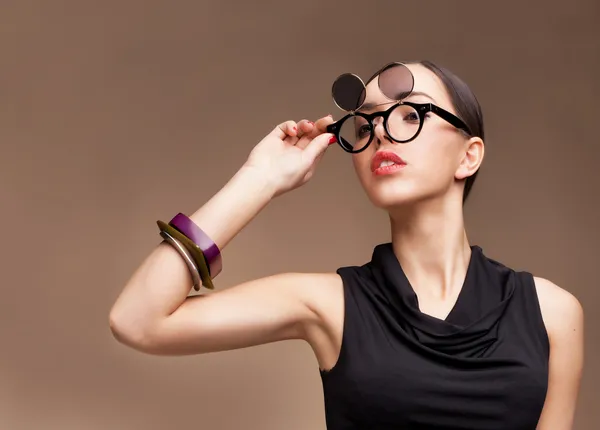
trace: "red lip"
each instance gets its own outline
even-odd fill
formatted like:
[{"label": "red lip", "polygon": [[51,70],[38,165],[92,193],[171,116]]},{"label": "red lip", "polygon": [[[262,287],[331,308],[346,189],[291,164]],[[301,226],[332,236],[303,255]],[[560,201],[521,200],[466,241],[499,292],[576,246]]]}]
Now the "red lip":
[{"label": "red lip", "polygon": [[390,166],[392,167],[405,166],[406,162],[399,156],[393,152],[389,151],[379,151],[375,153],[375,154],[371,162],[371,170],[374,174],[379,168],[380,164],[384,161],[392,161],[397,166]]}]

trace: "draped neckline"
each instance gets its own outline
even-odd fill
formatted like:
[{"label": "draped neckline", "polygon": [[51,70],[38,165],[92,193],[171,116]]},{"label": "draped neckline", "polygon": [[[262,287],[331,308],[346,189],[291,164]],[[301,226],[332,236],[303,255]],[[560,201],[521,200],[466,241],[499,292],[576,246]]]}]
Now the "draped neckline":
[{"label": "draped neckline", "polygon": [[497,337],[497,325],[513,295],[515,287],[514,272],[493,260],[487,258],[480,247],[471,245],[471,254],[465,278],[460,292],[451,310],[444,320],[424,313],[420,310],[417,295],[394,252],[391,242],[375,246],[370,264],[376,285],[390,305],[391,318],[420,343],[425,346],[443,353],[460,356],[479,356]]}]

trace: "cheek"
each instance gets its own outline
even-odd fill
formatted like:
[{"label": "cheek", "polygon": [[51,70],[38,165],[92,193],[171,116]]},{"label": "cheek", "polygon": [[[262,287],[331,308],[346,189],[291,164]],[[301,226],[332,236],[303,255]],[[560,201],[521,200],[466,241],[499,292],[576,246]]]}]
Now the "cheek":
[{"label": "cheek", "polygon": [[431,144],[424,144],[420,145],[415,145],[414,151],[412,153],[413,157],[411,158],[413,161],[415,169],[422,174],[437,176],[447,169],[447,160],[445,156],[445,151],[439,145]]},{"label": "cheek", "polygon": [[370,176],[370,161],[373,155],[368,149],[360,153],[352,155],[352,161],[356,172],[362,183],[369,174]]},{"label": "cheek", "polygon": [[414,141],[414,145],[410,149],[410,158],[413,162],[416,171],[420,177],[426,176],[434,180],[451,181],[458,166],[458,152],[459,144],[451,140],[435,139],[425,135],[423,139]]}]

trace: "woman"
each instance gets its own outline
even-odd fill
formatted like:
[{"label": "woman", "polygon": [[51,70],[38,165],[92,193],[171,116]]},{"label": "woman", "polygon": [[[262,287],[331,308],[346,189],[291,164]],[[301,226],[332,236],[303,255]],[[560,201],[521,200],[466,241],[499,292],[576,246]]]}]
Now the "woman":
[{"label": "woman", "polygon": [[518,429],[571,430],[583,363],[583,312],[576,298],[548,280],[512,270],[485,256],[479,247],[470,245],[464,230],[463,206],[484,156],[483,128],[479,104],[469,88],[455,75],[426,61],[404,65],[412,82],[399,100],[393,100],[385,86],[407,87],[396,74],[382,84],[385,67],[368,82],[364,91],[338,103],[357,102],[350,110],[366,114],[350,118],[355,135],[345,138],[330,116],[315,121],[283,122],[254,147],[246,163],[214,197],[190,217],[221,249],[274,198],[307,183],[328,146],[338,141],[351,155],[358,177],[371,203],[389,213],[392,243],[376,246],[371,261],[360,267],[344,267],[333,273],[286,273],[248,282],[202,297],[188,297],[191,273],[176,250],[164,243],[156,248],[133,275],[111,311],[109,324],[118,341],[149,354],[170,355],[197,354],[234,349],[289,339],[303,339],[311,345],[319,364],[324,389],[327,425],[331,429],[443,428],[448,429]]}]

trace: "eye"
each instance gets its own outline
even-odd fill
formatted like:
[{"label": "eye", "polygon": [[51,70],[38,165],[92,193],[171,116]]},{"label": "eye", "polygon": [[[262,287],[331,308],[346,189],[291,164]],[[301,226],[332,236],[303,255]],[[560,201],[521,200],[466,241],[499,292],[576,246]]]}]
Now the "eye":
[{"label": "eye", "polygon": [[419,120],[419,116],[417,112],[415,111],[408,111],[410,112],[406,112],[403,118],[404,121],[411,122],[418,122]]},{"label": "eye", "polygon": [[366,136],[370,134],[371,132],[371,127],[369,124],[365,124],[358,127],[356,135],[361,138]]}]

